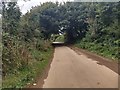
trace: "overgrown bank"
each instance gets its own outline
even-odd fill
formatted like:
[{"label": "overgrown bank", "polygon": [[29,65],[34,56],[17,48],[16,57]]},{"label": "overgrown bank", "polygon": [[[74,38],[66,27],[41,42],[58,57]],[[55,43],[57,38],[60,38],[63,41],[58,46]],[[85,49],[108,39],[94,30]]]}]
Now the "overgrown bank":
[{"label": "overgrown bank", "polygon": [[102,44],[100,43],[97,44],[93,42],[86,42],[83,41],[76,43],[75,46],[80,48],[85,49],[91,52],[93,52],[97,54],[105,57],[116,61],[119,59],[119,53],[118,55],[119,51],[118,53],[118,47],[112,47],[110,48],[107,44],[106,46],[102,46]]},{"label": "overgrown bank", "polygon": [[50,60],[52,56],[53,52],[53,49],[51,45],[51,40],[49,39],[45,39],[42,33],[41,34],[41,29],[39,25],[40,24],[33,24],[33,22],[31,20],[32,16],[29,14],[30,15],[26,17],[26,14],[25,16],[21,15],[20,9],[19,8],[17,4],[17,2],[3,2],[2,4],[3,6],[2,10],[3,8],[2,21],[3,19],[2,26],[3,31],[2,38],[2,49],[3,47],[2,56],[2,78],[3,76],[2,83],[2,88],[20,88],[25,86],[28,84],[33,82],[37,75],[42,74],[42,73],[44,70],[44,69]]},{"label": "overgrown bank", "polygon": [[[116,60],[118,61],[120,58],[120,32],[119,34],[120,30],[119,22],[120,18],[119,16],[120,8],[119,10],[120,5],[119,5],[120,3],[93,3],[91,7],[92,8],[90,12],[91,14],[88,15],[90,15],[88,19],[89,24],[88,26],[88,30],[85,35],[81,40],[77,40],[76,44],[74,45],[81,48],[86,49],[90,51],[94,52],[98,54],[111,59]],[[93,13],[95,14],[93,16],[92,12]]]},{"label": "overgrown bank", "polygon": [[92,34],[91,30],[88,31],[86,35],[82,40],[78,40],[75,45],[77,47],[88,50],[92,52],[97,53],[97,54],[113,60],[118,61],[119,61],[120,57],[120,46],[119,48],[120,44],[119,32],[118,34],[119,30],[119,27],[117,23],[116,25],[116,21],[115,23],[111,24],[108,26],[98,31],[101,33],[104,33],[102,34],[97,33],[93,34]]},{"label": "overgrown bank", "polygon": [[[13,62],[9,63],[9,65],[4,65],[8,67],[5,68],[8,69],[6,74],[3,78],[3,84],[2,88],[20,88],[24,87],[29,84],[34,82],[35,78],[39,75],[39,76],[42,75],[43,72],[46,67],[49,63],[49,62],[52,58],[53,53],[53,49],[51,46],[47,46],[41,49],[44,49],[42,50],[38,49],[34,47],[31,47],[31,50],[29,46],[29,51],[28,49],[24,49],[23,52],[25,54],[19,57],[20,54],[23,54],[21,53],[14,53],[15,56],[11,56],[14,58],[18,58],[16,59],[12,59],[15,60],[13,64]],[[19,55],[15,55],[15,54],[19,54]],[[45,44],[49,43],[47,42],[48,43],[43,43]],[[17,50],[18,52],[18,49],[14,49]],[[28,57],[27,55],[28,53]],[[24,56],[25,55],[27,56]]]}]

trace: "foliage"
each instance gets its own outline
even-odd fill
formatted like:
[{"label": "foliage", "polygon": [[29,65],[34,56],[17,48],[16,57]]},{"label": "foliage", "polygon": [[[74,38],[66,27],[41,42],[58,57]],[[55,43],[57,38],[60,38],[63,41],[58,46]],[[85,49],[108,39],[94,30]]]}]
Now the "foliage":
[{"label": "foliage", "polygon": [[119,49],[118,51],[119,47],[120,40],[119,35],[120,37],[120,31],[119,27],[120,28],[118,24],[118,13],[119,15],[118,11],[118,7],[117,9],[119,3],[93,3],[92,6],[93,6],[92,8],[96,10],[92,11],[93,13],[94,11],[94,15],[90,15],[91,14],[91,12],[88,13],[90,13],[89,20],[88,18],[89,26],[89,30],[86,35],[81,41],[77,42],[77,46],[82,48],[87,49],[91,51],[97,52],[97,53],[106,57],[112,58],[113,59],[117,59],[117,61],[120,57],[119,56]]},{"label": "foliage", "polygon": [[35,18],[37,18],[32,14],[26,14],[25,16],[21,16],[21,13],[19,7],[18,7],[16,2],[3,2],[3,10],[2,21],[3,19],[2,26],[3,31],[2,38],[2,45],[3,49],[2,56],[2,68],[3,84],[3,88],[14,88],[23,87],[27,84],[26,83],[33,81],[37,74],[42,73],[42,72],[48,63],[51,56],[53,52],[52,48],[50,45],[50,40],[44,40],[43,36],[41,33],[39,25],[38,23],[37,25],[37,21],[35,25],[34,26],[34,22],[32,22],[33,19],[36,20]]},{"label": "foliage", "polygon": [[42,28],[43,26],[43,33],[47,36],[49,36],[46,38],[50,38],[51,34],[67,33],[66,34],[66,41],[67,43],[71,43],[75,41],[76,39],[81,38],[84,36],[87,30],[87,28],[86,15],[82,15],[86,12],[85,7],[84,9],[81,3],[81,5],[76,3],[70,3],[68,2],[63,5],[57,3],[55,7],[53,9],[52,5],[50,8],[48,8],[41,13],[40,18],[40,24]]},{"label": "foliage", "polygon": [[[28,65],[30,66],[26,66],[29,68],[25,68],[21,70],[23,71],[17,71],[17,73],[15,74],[10,75],[6,77],[3,81],[3,88],[22,88],[31,83],[35,82],[35,78],[39,76],[37,75],[42,75],[43,71],[48,64],[49,63],[49,59],[51,58],[53,51],[51,48],[47,50],[47,52],[42,51],[42,52],[38,50],[34,49],[31,50],[32,60],[28,63],[32,63]],[[43,57],[42,59],[40,58]]]}]

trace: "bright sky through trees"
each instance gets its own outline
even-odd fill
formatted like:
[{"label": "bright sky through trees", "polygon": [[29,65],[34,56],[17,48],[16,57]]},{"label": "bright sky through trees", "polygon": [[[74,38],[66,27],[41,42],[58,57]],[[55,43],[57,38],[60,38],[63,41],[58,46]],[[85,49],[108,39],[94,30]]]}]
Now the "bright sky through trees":
[{"label": "bright sky through trees", "polygon": [[62,2],[71,1],[75,1],[73,0],[31,0],[26,2],[22,0],[18,0],[18,4],[23,14],[25,14],[27,11],[31,9],[31,7],[33,7],[39,5],[40,3],[49,2],[49,1],[54,2],[59,1],[57,2]]}]

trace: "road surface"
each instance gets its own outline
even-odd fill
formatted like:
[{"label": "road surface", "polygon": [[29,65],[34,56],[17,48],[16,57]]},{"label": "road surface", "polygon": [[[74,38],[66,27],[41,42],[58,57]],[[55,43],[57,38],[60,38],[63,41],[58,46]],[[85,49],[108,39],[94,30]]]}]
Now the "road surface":
[{"label": "road surface", "polygon": [[81,53],[80,55],[78,54],[74,51],[68,47],[64,46],[60,47],[57,47],[55,48],[54,57],[49,70],[47,78],[44,81],[43,88],[118,88],[118,74],[113,71],[105,66],[97,64],[97,61],[93,60],[92,59],[87,57],[83,54]]}]

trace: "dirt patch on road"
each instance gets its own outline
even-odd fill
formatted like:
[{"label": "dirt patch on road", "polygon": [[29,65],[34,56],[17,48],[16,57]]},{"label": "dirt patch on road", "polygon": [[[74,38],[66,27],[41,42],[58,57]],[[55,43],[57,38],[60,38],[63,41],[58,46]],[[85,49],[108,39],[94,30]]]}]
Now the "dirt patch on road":
[{"label": "dirt patch on road", "polygon": [[88,58],[92,58],[90,59],[97,61],[97,64],[106,66],[107,67],[120,75],[119,69],[120,71],[119,63],[108,59],[104,57],[88,51],[87,50],[83,50],[83,49],[72,46],[69,47],[74,50],[77,54],[81,55],[82,54],[88,57]]}]

